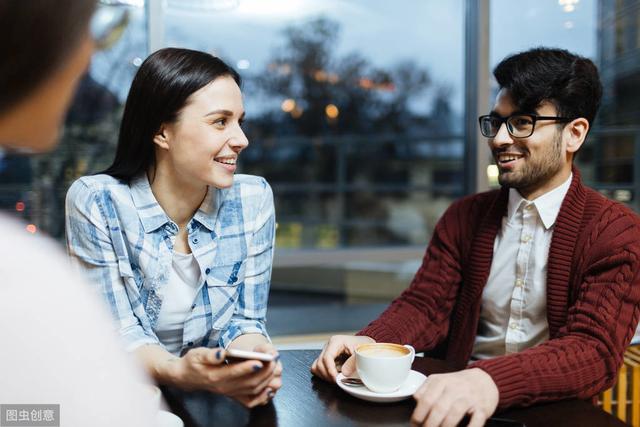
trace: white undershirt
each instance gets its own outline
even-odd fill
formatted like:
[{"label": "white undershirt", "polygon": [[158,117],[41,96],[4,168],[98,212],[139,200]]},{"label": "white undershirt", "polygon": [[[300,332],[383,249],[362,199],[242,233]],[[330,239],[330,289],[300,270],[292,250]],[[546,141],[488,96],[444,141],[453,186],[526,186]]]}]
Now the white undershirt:
[{"label": "white undershirt", "polygon": [[546,286],[548,254],[555,222],[563,200],[571,184],[572,174],[564,183],[532,201],[526,200],[514,188],[510,189],[507,216],[503,218],[502,227],[494,242],[494,254],[488,281],[483,291],[478,333],[473,348],[472,359],[484,359],[517,352],[534,346],[548,339],[547,304]]},{"label": "white undershirt", "polygon": [[199,290],[199,283],[200,271],[199,266],[193,254],[185,254],[174,251],[170,276],[168,281],[162,290],[163,299],[155,330],[156,334],[161,342],[169,352],[178,355],[182,346],[184,325]]}]

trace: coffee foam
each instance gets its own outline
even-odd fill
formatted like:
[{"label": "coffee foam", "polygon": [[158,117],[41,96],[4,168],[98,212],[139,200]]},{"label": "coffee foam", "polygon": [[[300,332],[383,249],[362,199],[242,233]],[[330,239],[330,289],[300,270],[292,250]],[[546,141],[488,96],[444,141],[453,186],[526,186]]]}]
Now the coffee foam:
[{"label": "coffee foam", "polygon": [[406,347],[394,344],[378,343],[373,344],[368,344],[362,345],[357,348],[357,352],[363,356],[374,357],[384,357],[388,358],[407,356],[411,351]]}]

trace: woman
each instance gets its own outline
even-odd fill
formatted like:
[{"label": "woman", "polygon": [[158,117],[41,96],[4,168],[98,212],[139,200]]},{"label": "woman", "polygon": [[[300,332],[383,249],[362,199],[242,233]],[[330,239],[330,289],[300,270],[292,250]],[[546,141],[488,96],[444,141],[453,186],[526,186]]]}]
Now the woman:
[{"label": "woman", "polygon": [[128,349],[135,351],[156,381],[186,389],[203,389],[233,397],[250,407],[268,402],[280,386],[281,365],[277,362],[247,361],[225,365],[225,349],[233,348],[277,354],[264,328],[273,252],[275,221],[272,191],[264,178],[234,174],[238,156],[249,143],[241,128],[244,114],[239,75],[219,59],[205,53],[183,49],[168,48],[157,51],[144,61],[134,79],[125,106],[115,159],[112,165],[101,174],[79,178],[69,189],[66,202],[67,240],[69,253],[101,289]]}]

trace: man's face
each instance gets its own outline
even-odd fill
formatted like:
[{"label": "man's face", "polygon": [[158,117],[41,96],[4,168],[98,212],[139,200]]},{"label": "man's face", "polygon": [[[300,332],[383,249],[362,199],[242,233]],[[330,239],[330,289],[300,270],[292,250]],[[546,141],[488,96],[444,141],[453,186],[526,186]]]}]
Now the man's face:
[{"label": "man's face", "polygon": [[[495,137],[488,140],[490,148],[499,171],[498,179],[501,185],[516,188],[524,197],[532,200],[559,185],[567,179],[571,170],[571,158],[567,156],[561,125],[553,121],[538,121],[535,125],[535,129],[532,135],[526,138],[516,138],[510,135],[505,124],[501,126]],[[544,102],[534,111],[518,111],[508,91],[503,89],[498,93],[492,113],[505,118],[515,113],[531,113],[543,116],[558,116],[555,106],[548,102]]]}]

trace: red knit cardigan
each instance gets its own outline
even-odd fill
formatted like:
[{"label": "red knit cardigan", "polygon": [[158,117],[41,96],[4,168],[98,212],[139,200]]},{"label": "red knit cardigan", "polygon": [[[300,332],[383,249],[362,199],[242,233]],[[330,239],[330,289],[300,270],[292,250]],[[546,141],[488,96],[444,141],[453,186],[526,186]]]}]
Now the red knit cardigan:
[{"label": "red knit cardigan", "polygon": [[[574,168],[573,179],[556,221],[548,257],[547,288],[547,315],[550,339],[542,344],[518,353],[475,362],[467,366],[482,368],[492,377],[499,390],[499,408],[530,405],[535,403],[570,398],[591,398],[612,385],[640,316],[640,218],[623,205],[607,199],[581,183],[579,172]],[[507,209],[508,189],[503,189],[466,197],[452,204],[437,224],[422,263],[411,284],[386,310],[380,317],[358,333],[385,342],[408,343],[432,356],[444,358],[461,369],[468,365],[478,327],[482,292],[490,272],[495,238]],[[505,292],[510,290],[511,284],[505,284]]]}]

